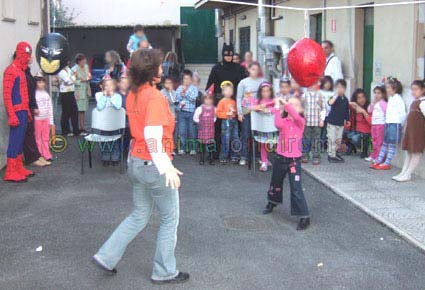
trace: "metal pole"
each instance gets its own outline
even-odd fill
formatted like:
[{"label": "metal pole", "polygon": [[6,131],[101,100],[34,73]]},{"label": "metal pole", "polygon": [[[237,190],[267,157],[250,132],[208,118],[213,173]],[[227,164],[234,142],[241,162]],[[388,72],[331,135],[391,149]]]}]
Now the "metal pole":
[{"label": "metal pole", "polygon": [[263,68],[265,64],[265,54],[264,52],[259,46],[261,42],[266,35],[266,16],[264,4],[264,0],[258,0],[258,14],[257,33],[258,37],[257,38],[257,60],[260,64]]}]

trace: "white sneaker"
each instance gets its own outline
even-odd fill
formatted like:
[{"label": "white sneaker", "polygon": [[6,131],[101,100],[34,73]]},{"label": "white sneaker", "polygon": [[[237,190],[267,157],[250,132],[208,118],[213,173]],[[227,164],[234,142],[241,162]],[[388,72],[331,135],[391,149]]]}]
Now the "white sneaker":
[{"label": "white sneaker", "polygon": [[195,150],[191,150],[190,153],[191,156],[195,156],[197,154]]},{"label": "white sneaker", "polygon": [[266,172],[268,170],[268,166],[266,162],[264,162],[263,164],[262,162],[260,169],[258,169],[262,172]]},{"label": "white sneaker", "polygon": [[364,160],[367,162],[372,162],[374,159],[371,157],[366,157]]},{"label": "white sneaker", "polygon": [[412,179],[411,176],[407,176],[405,175],[403,176],[402,176],[397,179],[396,180],[396,181],[401,182],[407,182],[411,180]]},{"label": "white sneaker", "polygon": [[69,133],[68,132],[67,137],[73,137],[75,135],[73,133]]},{"label": "white sneaker", "polygon": [[392,177],[392,180],[398,181],[398,178],[399,180],[402,176],[403,178],[403,174],[401,171],[401,173],[397,175]]},{"label": "white sneaker", "polygon": [[239,163],[240,166],[246,166],[247,162],[245,161],[247,160],[241,159]]},{"label": "white sneaker", "polygon": [[185,154],[184,150],[179,150],[178,153],[178,155],[184,155]]}]

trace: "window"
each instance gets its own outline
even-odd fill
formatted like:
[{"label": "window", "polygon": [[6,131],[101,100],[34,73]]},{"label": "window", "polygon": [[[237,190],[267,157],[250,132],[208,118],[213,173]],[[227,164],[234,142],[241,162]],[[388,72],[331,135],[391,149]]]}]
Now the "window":
[{"label": "window", "polygon": [[322,41],[322,13],[317,14],[311,15],[310,16],[310,38],[314,40],[319,43],[323,42]]},{"label": "window", "polygon": [[41,9],[40,0],[28,0],[28,24],[31,25],[37,25],[40,23],[41,13]]},{"label": "window", "polygon": [[1,8],[2,12],[1,14],[2,18],[3,21],[14,22],[16,21],[15,14],[15,5],[14,0],[0,0],[1,4]]},{"label": "window", "polygon": [[251,35],[251,31],[250,26],[246,27],[243,27],[239,29],[239,51],[240,55],[244,55],[246,52],[251,50],[250,41]]},{"label": "window", "polygon": [[230,30],[229,31],[229,42],[233,44],[235,43],[234,34],[234,30],[232,29]]}]

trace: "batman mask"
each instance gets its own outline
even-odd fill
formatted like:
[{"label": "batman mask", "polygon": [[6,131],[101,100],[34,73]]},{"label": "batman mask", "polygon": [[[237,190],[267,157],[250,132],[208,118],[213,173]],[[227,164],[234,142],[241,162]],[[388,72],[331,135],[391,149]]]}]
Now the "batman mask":
[{"label": "batman mask", "polygon": [[52,75],[56,74],[63,68],[67,65],[69,58],[70,50],[68,41],[65,37],[58,33],[49,33],[41,38],[37,44],[36,53],[36,59],[39,64],[41,69],[44,73],[48,75]]},{"label": "batman mask", "polygon": [[[234,49],[233,44],[228,44],[224,43],[223,46],[222,52],[223,62],[226,63],[226,62],[228,63],[232,62],[232,61],[234,53]],[[232,59],[230,61],[226,61],[225,58],[226,56],[231,57],[232,57]]]}]

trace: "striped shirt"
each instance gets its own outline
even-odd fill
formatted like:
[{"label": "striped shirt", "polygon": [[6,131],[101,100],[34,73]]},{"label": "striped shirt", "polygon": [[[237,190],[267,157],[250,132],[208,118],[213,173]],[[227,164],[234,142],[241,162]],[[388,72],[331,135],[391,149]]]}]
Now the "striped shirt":
[{"label": "striped shirt", "polygon": [[191,85],[185,90],[184,91],[183,86],[179,86],[176,91],[176,102],[180,103],[180,110],[186,112],[194,112],[196,107],[196,100],[198,96],[199,92],[197,88],[195,86]]},{"label": "striped shirt", "polygon": [[325,100],[323,96],[318,92],[311,91],[307,91],[302,97],[302,101],[304,106],[304,113],[306,121],[306,126],[311,126],[315,127],[319,126],[320,122],[325,120],[326,116],[326,109]]}]

